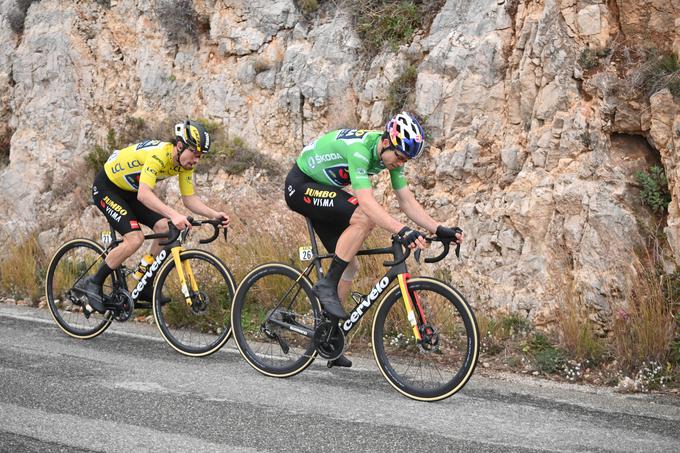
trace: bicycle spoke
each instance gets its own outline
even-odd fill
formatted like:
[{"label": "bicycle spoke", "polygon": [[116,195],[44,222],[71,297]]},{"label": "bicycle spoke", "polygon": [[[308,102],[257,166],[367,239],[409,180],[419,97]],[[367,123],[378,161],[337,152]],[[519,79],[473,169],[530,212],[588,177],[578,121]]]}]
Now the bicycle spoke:
[{"label": "bicycle spoke", "polygon": [[[233,282],[226,269],[217,258],[207,252],[191,250],[181,253],[182,265],[184,269],[190,268],[198,287],[198,291],[193,290],[186,274],[191,305],[187,302],[174,261],[170,261],[164,266],[159,274],[155,289],[154,315],[163,336],[175,349],[184,354],[194,356],[208,355],[218,350],[227,340],[230,334],[230,313],[234,291]],[[170,302],[165,302],[162,298],[167,298]]]},{"label": "bicycle spoke", "polygon": [[[87,300],[85,296],[73,290],[74,285],[82,279],[95,273],[103,261],[104,255],[102,248],[93,241],[84,239],[69,241],[58,249],[49,266],[46,281],[46,293],[48,301],[48,305],[54,319],[62,330],[69,335],[82,339],[91,338],[100,334],[111,324],[111,313],[101,314],[94,312],[87,317],[83,311],[83,306]],[[103,288],[105,294],[109,294],[112,289],[112,275],[105,282]]]},{"label": "bicycle spoke", "polygon": [[279,376],[290,375],[300,371],[310,363],[314,352],[312,339],[294,330],[313,331],[317,323],[318,314],[309,297],[312,288],[303,280],[296,282],[297,271],[282,265],[264,265],[259,272],[252,272],[243,281],[234,308],[234,334],[239,348],[248,362],[262,373]]},{"label": "bicycle spoke", "polygon": [[400,292],[395,292],[380,306],[374,331],[374,346],[383,374],[401,392],[416,399],[438,399],[449,396],[459,390],[469,378],[476,361],[478,346],[478,337],[475,323],[467,306],[450,288],[438,281],[422,279],[426,280],[414,285],[427,323],[419,325],[422,337],[418,342],[410,327]]}]

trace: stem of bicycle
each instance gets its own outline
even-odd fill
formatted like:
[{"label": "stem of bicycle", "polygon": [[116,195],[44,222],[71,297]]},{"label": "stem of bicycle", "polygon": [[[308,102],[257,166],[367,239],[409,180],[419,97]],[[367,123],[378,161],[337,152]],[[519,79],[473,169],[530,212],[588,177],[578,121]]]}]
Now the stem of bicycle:
[{"label": "stem of bicycle", "polygon": [[422,337],[418,328],[417,322],[413,305],[408,288],[407,279],[411,276],[407,273],[403,273],[398,275],[398,280],[400,289],[404,303],[408,320],[412,327],[413,332],[418,342],[422,341]]},{"label": "stem of bicycle", "polygon": [[188,306],[192,305],[191,295],[187,286],[186,279],[183,269],[183,265],[180,258],[180,254],[182,251],[182,247],[178,246],[172,248],[171,251],[177,272],[179,277],[181,288],[182,293]]}]

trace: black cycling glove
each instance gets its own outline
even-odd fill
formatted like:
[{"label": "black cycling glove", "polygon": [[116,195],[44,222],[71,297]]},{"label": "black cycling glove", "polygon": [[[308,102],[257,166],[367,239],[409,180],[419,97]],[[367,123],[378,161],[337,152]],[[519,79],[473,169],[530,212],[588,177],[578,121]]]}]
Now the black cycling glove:
[{"label": "black cycling glove", "polygon": [[438,226],[435,234],[441,238],[448,238],[452,239],[457,242],[456,234],[462,234],[463,230],[459,227],[455,227],[451,228],[442,225]]},{"label": "black cycling glove", "polygon": [[415,230],[411,230],[411,229],[407,227],[403,227],[398,233],[398,235],[402,240],[403,243],[408,246],[416,242],[419,237],[425,237],[425,235]]}]

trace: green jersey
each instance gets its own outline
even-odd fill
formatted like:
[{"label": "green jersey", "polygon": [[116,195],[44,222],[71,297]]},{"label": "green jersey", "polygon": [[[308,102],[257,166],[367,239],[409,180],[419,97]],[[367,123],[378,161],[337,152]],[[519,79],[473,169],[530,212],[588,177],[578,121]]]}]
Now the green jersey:
[{"label": "green jersey", "polygon": [[[382,132],[378,131],[345,129],[329,132],[304,148],[296,162],[301,171],[318,183],[342,187],[351,184],[352,189],[362,189],[371,188],[371,182],[369,176],[379,173],[386,168],[377,154],[377,148]],[[390,171],[391,184],[395,190],[405,187],[407,183],[402,166]]]}]

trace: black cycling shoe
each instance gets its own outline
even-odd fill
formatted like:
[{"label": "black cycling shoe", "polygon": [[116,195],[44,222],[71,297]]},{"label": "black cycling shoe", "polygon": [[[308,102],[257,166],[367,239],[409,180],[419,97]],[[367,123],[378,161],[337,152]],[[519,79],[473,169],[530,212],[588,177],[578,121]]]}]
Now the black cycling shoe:
[{"label": "black cycling shoe", "polygon": [[348,315],[344,310],[338,297],[337,290],[332,283],[330,283],[324,278],[319,281],[313,288],[314,292],[319,299],[324,310],[330,315],[339,319],[344,320],[348,319]]},{"label": "black cycling shoe", "polygon": [[[138,301],[142,301],[152,303],[153,297],[153,289],[151,285],[147,285],[139,294],[137,298]],[[160,304],[161,306],[167,304],[172,300],[167,296],[161,293]]]},{"label": "black cycling shoe", "polygon": [[[97,284],[93,281],[93,277],[89,277],[82,279],[73,287],[87,296],[88,304],[84,309],[90,311],[88,312],[96,311],[100,313],[105,313],[106,309],[103,300],[103,293],[102,286]],[[89,313],[85,314],[89,316]]]},{"label": "black cycling shoe", "polygon": [[350,360],[343,354],[344,355],[341,355],[337,358],[333,360],[329,360],[327,363],[327,368],[331,368],[334,366],[345,367],[350,368],[352,365],[352,361]]}]

